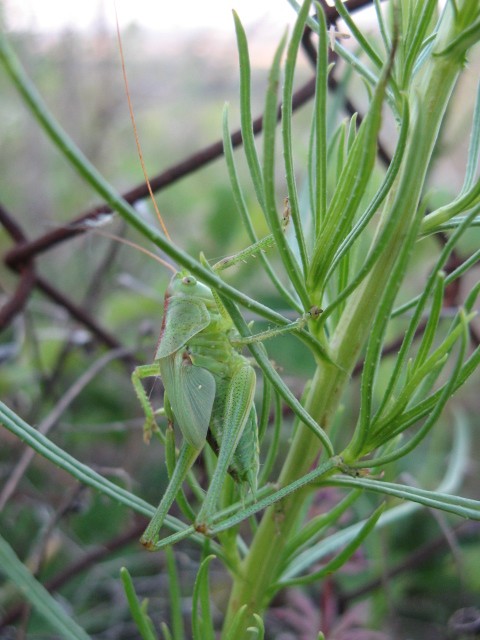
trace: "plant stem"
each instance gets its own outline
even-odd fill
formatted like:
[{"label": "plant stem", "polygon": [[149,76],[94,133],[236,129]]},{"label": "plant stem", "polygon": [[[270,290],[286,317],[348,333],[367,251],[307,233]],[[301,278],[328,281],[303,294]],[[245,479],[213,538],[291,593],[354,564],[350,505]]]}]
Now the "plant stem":
[{"label": "plant stem", "polygon": [[[319,363],[312,382],[305,407],[320,425],[326,430],[331,424],[350,374],[379,312],[389,312],[388,306],[382,304],[389,286],[392,300],[401,280],[401,272],[415,241],[422,214],[418,206],[432,153],[446,108],[461,66],[461,59],[440,56],[431,58],[409,93],[411,102],[412,126],[402,168],[384,213],[384,218],[394,215],[396,222],[395,231],[388,240],[382,254],[369,275],[350,299],[331,339],[331,354],[338,367],[324,362]],[[284,501],[280,518],[277,506],[267,510],[254,537],[248,556],[244,560],[241,575],[235,578],[225,623],[226,630],[239,608],[246,604],[250,613],[261,613],[266,607],[271,596],[270,586],[279,578],[278,569],[283,550],[291,535],[298,527],[311,491],[307,486]],[[306,474],[319,454],[318,438],[301,426],[297,431],[279,479],[280,487]],[[454,20],[446,16],[438,36],[438,51],[456,36]],[[245,637],[245,628],[241,627],[231,638],[237,640]],[[397,282],[392,280],[393,273]]]}]

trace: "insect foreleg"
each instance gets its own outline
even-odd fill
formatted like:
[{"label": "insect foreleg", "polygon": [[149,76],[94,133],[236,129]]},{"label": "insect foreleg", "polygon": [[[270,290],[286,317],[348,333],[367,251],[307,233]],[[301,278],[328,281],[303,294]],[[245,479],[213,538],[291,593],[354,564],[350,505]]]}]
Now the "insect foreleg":
[{"label": "insect foreleg", "polygon": [[246,262],[248,258],[253,258],[260,252],[264,252],[271,247],[275,245],[275,241],[273,235],[269,235],[235,254],[224,258],[212,266],[213,271],[221,271],[237,264],[240,262]]},{"label": "insect foreleg", "polygon": [[[233,255],[224,258],[212,266],[213,271],[220,271],[228,268],[240,262],[245,262],[250,257],[255,258],[258,253],[263,252],[275,245],[275,239],[272,233],[257,241],[253,244],[239,252]],[[282,221],[282,230],[285,232],[289,223],[290,217],[290,206],[288,196],[285,200],[285,204]]]},{"label": "insect foreleg", "polygon": [[141,542],[148,550],[152,551],[156,550],[156,545],[158,541],[158,535],[161,528],[170,508],[181,488],[183,483],[189,471],[201,451],[193,447],[184,440],[181,448],[175,468],[169,483],[160,503],[153,517],[141,538]]},{"label": "insect foreleg", "polygon": [[293,331],[303,329],[307,322],[311,320],[315,320],[321,315],[321,310],[314,306],[312,310],[296,320],[288,324],[281,326],[272,328],[262,332],[248,336],[236,338],[235,340],[231,340],[232,344],[236,346],[241,346],[264,341]]},{"label": "insect foreleg", "polygon": [[[216,467],[204,502],[197,517],[196,526],[197,530],[207,533],[210,520],[216,509],[219,496],[223,487],[224,481],[248,419],[251,414],[251,410],[253,403],[256,379],[255,372],[249,364],[240,368],[234,375],[229,383],[223,415],[224,428]],[[256,454],[258,459],[258,450]]]},{"label": "insect foreleg", "polygon": [[158,429],[155,419],[155,413],[143,386],[141,380],[148,377],[155,377],[160,376],[160,366],[158,361],[152,364],[137,366],[132,374],[131,380],[137,396],[142,407],[146,418],[143,430],[144,430],[144,439],[147,443],[151,440],[152,433]]}]

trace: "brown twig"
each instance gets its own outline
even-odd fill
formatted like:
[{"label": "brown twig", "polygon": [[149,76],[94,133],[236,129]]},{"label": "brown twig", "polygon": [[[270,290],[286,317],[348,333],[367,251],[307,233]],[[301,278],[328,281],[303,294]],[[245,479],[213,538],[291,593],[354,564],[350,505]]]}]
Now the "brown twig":
[{"label": "brown twig", "polygon": [[[30,259],[20,267],[20,280],[14,293],[2,307],[0,310],[0,330],[10,324],[13,319],[24,307],[34,286],[35,280],[35,271],[33,261]],[[0,203],[0,222],[13,240],[17,243],[22,243],[26,241],[26,237],[21,228],[4,207]]]},{"label": "brown twig", "polygon": [[[19,268],[21,274],[20,281],[14,293],[7,302],[0,310],[0,330],[4,329],[18,313],[22,311],[34,286],[37,287],[49,298],[68,311],[71,316],[83,325],[101,342],[110,349],[124,348],[122,344],[81,307],[35,272],[33,258],[35,254],[31,254],[26,261]],[[24,242],[29,245],[27,237],[23,230],[10,213],[0,204],[0,222],[13,240],[21,244],[16,246],[23,246]],[[131,354],[124,357],[130,367],[136,364]]]},{"label": "brown twig", "polygon": [[[4,262],[8,267],[17,270],[34,256],[38,256],[57,244],[88,231],[88,227],[85,223],[112,212],[111,208],[105,204],[99,205],[76,217],[68,224],[54,229],[32,241],[21,241],[5,255]],[[153,192],[157,192],[161,190],[210,163],[223,155],[223,140],[218,140],[193,154],[154,177],[150,181]],[[292,109],[296,110],[314,96],[315,88],[315,81],[313,77],[294,93],[292,100]],[[131,205],[148,197],[148,186],[143,182],[121,195]],[[232,132],[231,138],[233,147],[241,146],[242,141],[241,130]],[[253,122],[253,131],[256,135],[261,132],[263,124],[263,116],[258,116]],[[279,107],[279,118],[281,112]]]}]

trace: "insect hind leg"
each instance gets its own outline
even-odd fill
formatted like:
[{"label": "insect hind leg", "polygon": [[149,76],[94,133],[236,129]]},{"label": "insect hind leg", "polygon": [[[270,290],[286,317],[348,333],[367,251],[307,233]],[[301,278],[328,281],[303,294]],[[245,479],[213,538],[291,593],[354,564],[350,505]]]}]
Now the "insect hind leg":
[{"label": "insect hind leg", "polygon": [[223,415],[224,427],[217,463],[205,500],[197,516],[195,527],[198,531],[207,534],[212,517],[216,509],[219,496],[221,492],[228,469],[236,450],[251,412],[255,387],[255,372],[249,364],[240,368],[232,378],[228,389],[226,403]]}]

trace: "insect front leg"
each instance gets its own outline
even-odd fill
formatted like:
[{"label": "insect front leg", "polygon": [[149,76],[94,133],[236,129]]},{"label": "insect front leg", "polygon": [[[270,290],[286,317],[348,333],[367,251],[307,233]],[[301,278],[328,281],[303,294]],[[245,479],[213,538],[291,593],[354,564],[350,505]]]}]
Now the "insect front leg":
[{"label": "insect front leg", "polygon": [[268,339],[274,338],[282,335],[303,329],[308,322],[312,320],[317,320],[320,316],[323,310],[314,305],[308,312],[296,320],[286,325],[271,328],[256,334],[244,337],[240,337],[231,341],[234,346],[243,346],[255,343],[260,343]]},{"label": "insect front leg", "polygon": [[154,410],[142,384],[141,380],[148,377],[156,377],[160,376],[160,366],[159,361],[155,361],[153,364],[143,365],[136,367],[132,374],[131,378],[134,389],[145,414],[146,420],[143,428],[144,434],[144,442],[149,443],[153,432],[159,429],[156,423]]},{"label": "insect front leg", "polygon": [[[206,497],[197,517],[195,528],[203,533],[208,533],[208,527],[216,509],[219,496],[222,490],[225,478],[243,433],[247,420],[251,417],[256,380],[254,369],[249,365],[244,365],[236,372],[229,383],[223,413],[223,429],[217,464]],[[253,461],[252,468],[258,469],[258,450],[255,450],[257,461]]]}]

